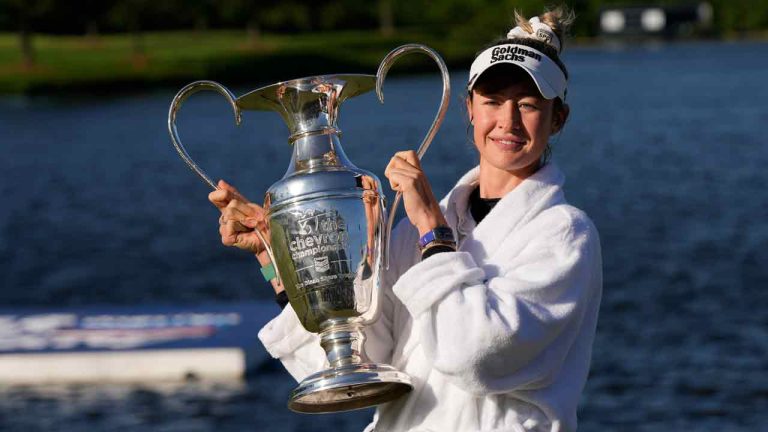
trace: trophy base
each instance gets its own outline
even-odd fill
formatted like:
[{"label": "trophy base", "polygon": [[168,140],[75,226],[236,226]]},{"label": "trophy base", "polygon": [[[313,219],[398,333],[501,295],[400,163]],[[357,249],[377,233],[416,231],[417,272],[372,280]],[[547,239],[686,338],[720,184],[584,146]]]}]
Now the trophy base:
[{"label": "trophy base", "polygon": [[411,391],[412,387],[408,376],[388,365],[367,363],[354,363],[349,365],[328,369],[306,377],[291,394],[288,404],[288,408],[295,412],[306,413],[328,413],[361,409],[391,401]]}]

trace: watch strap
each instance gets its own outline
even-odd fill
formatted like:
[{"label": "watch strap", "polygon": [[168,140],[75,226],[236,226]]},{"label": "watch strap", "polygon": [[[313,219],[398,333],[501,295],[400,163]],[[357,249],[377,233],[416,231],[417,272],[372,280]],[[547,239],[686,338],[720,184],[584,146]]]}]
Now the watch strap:
[{"label": "watch strap", "polygon": [[447,243],[455,243],[455,239],[453,231],[450,227],[446,226],[438,226],[424,234],[419,240],[419,248],[423,249],[429,244],[435,241]]},{"label": "watch strap", "polygon": [[444,252],[455,252],[456,248],[454,244],[446,244],[442,243],[438,244],[435,241],[426,248],[422,250],[421,256],[421,260],[423,261],[431,256]]}]

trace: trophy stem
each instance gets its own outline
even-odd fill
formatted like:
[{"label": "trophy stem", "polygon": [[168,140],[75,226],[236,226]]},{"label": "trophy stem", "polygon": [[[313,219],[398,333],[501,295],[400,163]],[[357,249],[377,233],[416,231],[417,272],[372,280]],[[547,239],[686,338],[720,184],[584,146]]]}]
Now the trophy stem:
[{"label": "trophy stem", "polygon": [[321,334],[321,345],[325,351],[330,364],[329,368],[311,375],[304,379],[292,393],[288,405],[290,410],[305,413],[327,413],[365,408],[394,400],[411,391],[412,387],[409,376],[386,364],[363,363],[360,354],[364,340],[364,335],[358,322],[347,319],[330,319],[323,322]]},{"label": "trophy stem", "polygon": [[359,325],[345,322],[339,323],[332,321],[321,334],[321,339],[320,343],[325,351],[331,368],[336,368],[353,364],[357,364],[362,362],[360,354],[365,337]]}]

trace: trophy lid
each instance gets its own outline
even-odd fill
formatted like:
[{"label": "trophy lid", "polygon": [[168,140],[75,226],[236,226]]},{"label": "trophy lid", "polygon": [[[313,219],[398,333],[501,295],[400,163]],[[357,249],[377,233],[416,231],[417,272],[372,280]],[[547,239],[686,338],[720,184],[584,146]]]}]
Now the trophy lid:
[{"label": "trophy lid", "polygon": [[281,82],[257,89],[237,98],[236,103],[243,110],[265,110],[278,112],[287,124],[291,135],[289,141],[293,142],[297,137],[311,132],[329,129],[337,129],[336,124],[339,106],[347,99],[367,92],[374,89],[376,81],[376,76],[359,74],[343,74],[339,75],[323,75],[302,78]]}]

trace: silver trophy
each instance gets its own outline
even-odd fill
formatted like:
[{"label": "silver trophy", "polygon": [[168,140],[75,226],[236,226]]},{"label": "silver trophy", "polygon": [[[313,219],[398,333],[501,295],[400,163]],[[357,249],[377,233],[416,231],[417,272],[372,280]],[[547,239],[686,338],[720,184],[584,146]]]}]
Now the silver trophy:
[{"label": "silver trophy", "polygon": [[376,320],[381,308],[380,275],[388,254],[390,234],[400,195],[396,196],[388,218],[380,181],[375,175],[351,164],[340,145],[337,123],[340,105],[347,99],[376,89],[379,100],[383,102],[382,86],[388,70],[397,58],[411,52],[425,53],[437,62],[443,78],[442,100],[437,114],[417,153],[420,159],[431,142],[445,115],[450,95],[449,79],[446,65],[436,52],[424,45],[408,44],[395,49],[384,58],[376,75],[323,75],[276,83],[237,97],[220,84],[210,81],[194,82],[181,89],[172,102],[169,112],[168,125],[173,145],[183,160],[202,180],[216,190],[216,185],[191,158],[181,143],[175,123],[177,112],[187,97],[200,90],[214,90],[228,99],[239,125],[242,110],[266,110],[278,112],[290,129],[289,143],[293,148],[290,164],[283,178],[268,188],[264,203],[269,230],[270,242],[257,230],[275,266],[276,272],[301,323],[309,332],[319,333],[330,367],[307,377],[290,395],[288,407],[296,412],[311,413],[335,412],[362,408],[394,400],[412,389],[410,378],[390,365],[364,362],[361,355],[364,338],[363,328]]}]

